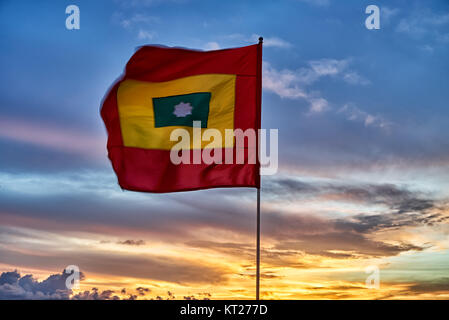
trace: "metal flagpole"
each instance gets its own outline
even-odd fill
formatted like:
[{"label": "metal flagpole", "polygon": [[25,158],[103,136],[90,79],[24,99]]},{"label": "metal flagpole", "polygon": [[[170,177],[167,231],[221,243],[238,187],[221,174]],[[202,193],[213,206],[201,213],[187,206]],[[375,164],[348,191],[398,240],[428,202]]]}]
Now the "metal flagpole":
[{"label": "metal flagpole", "polygon": [[260,282],[260,186],[257,190],[257,246],[256,244],[257,249],[256,262],[257,265],[256,270],[256,300],[259,300]]},{"label": "metal flagpole", "polygon": [[[257,189],[257,223],[256,221],[257,226],[256,255],[256,300],[259,300],[260,294],[260,187],[260,180],[259,181],[259,185]],[[258,120],[258,129],[262,128],[261,127],[261,116],[262,84],[262,51],[263,37],[259,37],[258,60],[258,85],[257,83],[258,90],[256,100],[258,104],[259,111]],[[257,132],[257,136],[256,157],[259,157],[259,132]],[[260,158],[259,160],[259,179],[260,179]]]}]

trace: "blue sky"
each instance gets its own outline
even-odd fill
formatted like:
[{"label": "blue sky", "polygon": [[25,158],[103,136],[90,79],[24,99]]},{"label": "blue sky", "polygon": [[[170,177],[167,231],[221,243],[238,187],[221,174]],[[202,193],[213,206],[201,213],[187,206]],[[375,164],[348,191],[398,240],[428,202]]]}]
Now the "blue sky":
[{"label": "blue sky", "polygon": [[[254,190],[218,190],[159,196],[120,191],[106,156],[106,134],[99,113],[100,101],[137,47],[151,43],[208,50],[253,44],[260,35],[264,36],[263,127],[279,129],[280,170],[277,176],[263,178],[263,210],[262,227],[266,234],[267,297],[314,297],[311,292],[297,288],[322,284],[322,297],[377,297],[395,296],[448,297],[447,281],[448,233],[449,93],[449,3],[445,1],[348,1],[324,0],[248,1],[141,0],[121,1],[19,1],[0,1],[0,37],[2,42],[0,84],[0,270],[24,270],[44,279],[49,273],[59,272],[68,264],[80,264],[86,275],[86,287],[101,278],[105,288],[156,283],[165,289],[190,294],[208,289],[218,297],[233,297],[239,280],[244,282],[241,297],[251,296],[251,256]],[[359,292],[355,284],[364,282],[364,265],[373,264],[385,266],[386,292]],[[365,7],[371,3],[381,7],[381,30],[365,29]],[[78,4],[81,14],[81,30],[65,29],[65,7],[70,4]],[[194,264],[182,252],[207,255],[211,259],[229,259],[229,264],[212,267],[203,262]],[[145,242],[133,255],[122,256],[126,240],[137,240]],[[214,276],[219,272],[223,275],[213,287],[204,287],[203,274]],[[192,283],[176,277],[175,272],[187,265]],[[146,263],[156,266],[148,272],[131,266],[140,265],[143,247]],[[430,269],[417,272],[408,261],[419,260]],[[76,254],[71,256],[49,240],[54,237]],[[317,274],[305,277],[299,259]],[[108,269],[95,256],[112,256]],[[437,290],[422,293],[422,282]],[[355,287],[336,293],[341,283]],[[404,271],[400,276],[393,272],[397,267]],[[159,268],[174,267],[164,274]],[[281,261],[290,266],[283,270]]]}]

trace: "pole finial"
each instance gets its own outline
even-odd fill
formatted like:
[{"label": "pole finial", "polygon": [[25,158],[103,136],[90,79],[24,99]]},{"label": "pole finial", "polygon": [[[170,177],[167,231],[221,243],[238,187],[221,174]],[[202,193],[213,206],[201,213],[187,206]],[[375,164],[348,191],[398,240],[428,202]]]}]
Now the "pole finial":
[{"label": "pole finial", "polygon": [[263,37],[261,37],[263,36],[259,37],[259,39],[258,39],[260,44],[263,43]]}]

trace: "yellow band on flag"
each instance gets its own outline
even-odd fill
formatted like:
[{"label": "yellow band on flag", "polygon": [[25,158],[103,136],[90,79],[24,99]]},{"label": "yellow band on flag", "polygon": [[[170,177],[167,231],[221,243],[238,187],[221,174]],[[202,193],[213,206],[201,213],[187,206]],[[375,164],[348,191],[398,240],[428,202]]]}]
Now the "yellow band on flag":
[{"label": "yellow band on flag", "polygon": [[[133,80],[126,80],[121,83],[117,93],[118,110],[124,146],[148,149],[157,149],[170,150],[178,141],[170,141],[170,134],[174,129],[183,128],[193,135],[193,127],[186,125],[170,125],[170,123],[184,123],[180,117],[200,115],[199,119],[191,118],[196,121],[207,117],[207,128],[217,129],[221,133],[222,141],[202,141],[201,148],[233,148],[234,139],[225,139],[225,129],[234,129],[235,95],[236,76],[227,74],[202,74],[164,82],[148,82]],[[155,103],[159,103],[156,107],[173,108],[173,110],[163,110],[163,116],[173,118],[165,121],[158,120],[165,126],[156,126]],[[196,108],[200,107],[201,102],[201,112],[196,112]],[[193,149],[193,138],[190,144],[190,149]]]}]

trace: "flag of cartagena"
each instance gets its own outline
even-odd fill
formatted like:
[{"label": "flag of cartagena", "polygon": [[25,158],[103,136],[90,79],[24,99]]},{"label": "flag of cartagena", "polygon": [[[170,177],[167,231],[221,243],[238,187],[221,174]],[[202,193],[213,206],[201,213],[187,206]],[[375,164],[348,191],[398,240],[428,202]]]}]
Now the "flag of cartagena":
[{"label": "flag of cartagena", "polygon": [[[236,136],[229,138],[228,132],[257,132],[260,128],[261,106],[261,87],[262,43],[244,47],[211,51],[201,51],[155,46],[141,46],[127,63],[124,74],[112,87],[106,95],[102,103],[101,112],[108,134],[108,155],[121,187],[128,190],[148,192],[172,192],[221,187],[260,187],[260,165],[257,155],[254,161],[249,161],[251,150],[256,149],[252,154],[257,154],[257,141],[254,146],[249,145],[249,138],[245,140],[246,144],[238,143]],[[179,143],[172,135],[178,129],[182,129],[192,137],[200,137],[199,143],[192,138],[188,144],[183,146],[183,158],[191,161],[172,162],[171,154]],[[223,161],[205,161],[201,154],[206,151]],[[207,129],[214,129],[214,138],[205,139]]]}]

